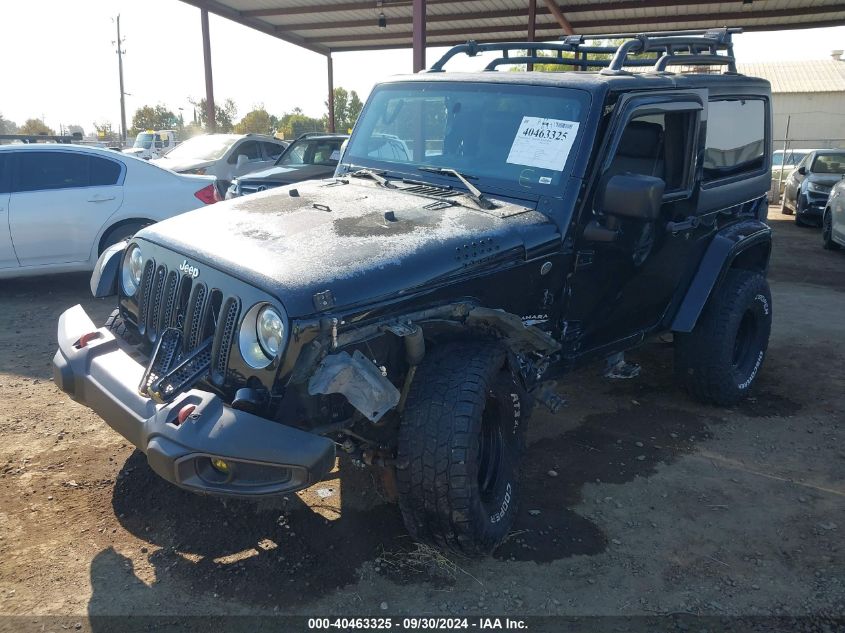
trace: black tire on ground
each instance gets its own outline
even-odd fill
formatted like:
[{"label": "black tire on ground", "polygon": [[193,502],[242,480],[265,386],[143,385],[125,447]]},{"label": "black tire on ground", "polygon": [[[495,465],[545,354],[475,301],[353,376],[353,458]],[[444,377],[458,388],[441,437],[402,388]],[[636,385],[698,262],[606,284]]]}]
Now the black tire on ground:
[{"label": "black tire on ground", "polygon": [[413,539],[467,556],[480,556],[489,553],[507,537],[516,514],[519,492],[519,464],[524,445],[524,434],[529,412],[529,400],[506,366],[506,353],[500,346],[490,343],[463,343],[446,345],[432,351],[418,370],[409,392],[398,438],[397,475],[400,509],[406,526]]},{"label": "black tire on ground", "polygon": [[786,215],[790,215],[792,214],[792,210],[787,207],[786,202],[786,196],[785,191],[781,199],[781,214]]},{"label": "black tire on ground", "polygon": [[823,248],[829,250],[836,250],[839,246],[832,238],[832,215],[830,209],[826,209],[822,221],[822,238]]},{"label": "black tire on ground", "polygon": [[806,222],[802,219],[800,214],[801,208],[801,198],[799,193],[796,199],[795,207],[794,220],[795,225],[800,226],[807,226]]},{"label": "black tire on ground", "polygon": [[133,332],[129,329],[120,314],[118,309],[114,309],[103,325],[112,332],[116,337],[125,341],[130,344],[134,345],[140,342],[135,336]]},{"label": "black tire on ground", "polygon": [[765,277],[759,272],[731,269],[716,293],[710,298],[692,333],[675,334],[675,374],[691,396],[700,401],[724,406],[735,404],[746,395],[756,379],[764,360],[770,334],[772,318],[772,303],[769,287]]},{"label": "black tire on ground", "polygon": [[102,254],[106,249],[113,245],[130,238],[141,229],[151,224],[151,222],[142,222],[128,222],[112,228],[105,234],[101,241],[98,255]]}]

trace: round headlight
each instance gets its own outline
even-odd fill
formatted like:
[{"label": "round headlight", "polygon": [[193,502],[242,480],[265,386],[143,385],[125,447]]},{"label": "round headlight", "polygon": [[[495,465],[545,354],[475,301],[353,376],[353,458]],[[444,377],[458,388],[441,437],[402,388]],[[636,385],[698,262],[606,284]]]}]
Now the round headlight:
[{"label": "round headlight", "polygon": [[274,359],[277,355],[284,339],[284,324],[281,317],[275,309],[270,306],[266,306],[259,312],[256,325],[257,339],[263,351],[270,359]]},{"label": "round headlight", "polygon": [[130,249],[124,260],[121,277],[123,290],[128,297],[134,295],[140,285],[143,273],[144,263],[143,256],[140,247],[136,244],[132,244]]},{"label": "round headlight", "polygon": [[239,331],[239,346],[242,357],[250,367],[257,369],[268,368],[284,349],[286,342],[286,316],[283,310],[262,302],[254,305],[245,313]]}]

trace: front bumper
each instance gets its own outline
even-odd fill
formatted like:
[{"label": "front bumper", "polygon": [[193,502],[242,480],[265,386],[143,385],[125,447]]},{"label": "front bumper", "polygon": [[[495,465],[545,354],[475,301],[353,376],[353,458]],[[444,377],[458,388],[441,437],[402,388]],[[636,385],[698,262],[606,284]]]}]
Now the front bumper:
[{"label": "front bumper", "polygon": [[[227,406],[217,395],[196,389],[183,393],[171,403],[158,405],[137,391],[145,368],[121,347],[121,342],[106,328],[97,329],[82,307],[77,305],[61,314],[58,326],[58,350],[53,358],[54,382],[75,400],[95,411],[110,426],[146,454],[150,466],[157,474],[177,486],[197,492],[226,496],[249,497],[283,494],[307,487],[321,480],[335,465],[335,447],[331,440]],[[100,335],[81,348],[78,344],[80,336],[96,330]],[[178,420],[179,411],[190,404],[196,407],[182,424]],[[224,459],[230,470],[224,473],[212,467],[212,460]]]},{"label": "front bumper", "polygon": [[821,221],[828,197],[823,194],[804,194],[802,203],[797,205],[796,213],[803,219],[809,219]]}]

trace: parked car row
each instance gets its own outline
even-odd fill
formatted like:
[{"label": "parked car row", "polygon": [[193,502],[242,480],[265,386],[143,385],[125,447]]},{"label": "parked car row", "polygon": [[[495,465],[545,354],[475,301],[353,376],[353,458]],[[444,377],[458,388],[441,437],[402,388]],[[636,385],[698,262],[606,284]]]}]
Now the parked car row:
[{"label": "parked car row", "polygon": [[48,273],[91,270],[102,252],[109,246],[130,237],[144,226],[220,200],[214,177],[177,174],[128,155],[104,149],[68,144],[33,144],[0,146],[0,278]]},{"label": "parked car row", "polygon": [[[331,177],[340,158],[341,148],[348,135],[308,134],[291,143],[264,134],[211,134],[194,137],[174,146],[160,158],[149,160],[141,151],[117,152],[95,147],[66,144],[9,145],[0,147],[0,278],[53,273],[92,270],[100,254],[110,246],[131,237],[144,226],[224,199],[296,182]],[[146,141],[151,151],[166,141],[159,131],[139,136],[142,151]]]},{"label": "parked car row", "polygon": [[795,170],[791,172],[785,183],[781,206],[781,213],[794,216],[796,224],[822,226],[823,247],[830,249],[845,245],[845,176],[845,150],[841,149],[811,150],[797,165]]}]

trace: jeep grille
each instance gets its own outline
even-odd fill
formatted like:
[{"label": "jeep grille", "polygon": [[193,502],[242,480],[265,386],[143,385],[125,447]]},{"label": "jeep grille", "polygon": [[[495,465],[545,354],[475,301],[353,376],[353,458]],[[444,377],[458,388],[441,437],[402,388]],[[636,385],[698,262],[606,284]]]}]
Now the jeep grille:
[{"label": "jeep grille", "polygon": [[228,361],[241,308],[241,300],[237,297],[224,297],[219,289],[210,289],[203,281],[195,281],[188,275],[183,275],[176,269],[168,271],[166,264],[158,265],[151,259],[146,262],[138,297],[138,331],[145,341],[154,344],[165,329],[173,327],[182,329],[183,353],[187,354],[201,345],[208,337],[213,336],[210,361],[212,382],[220,387],[225,383]]}]

